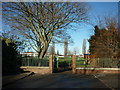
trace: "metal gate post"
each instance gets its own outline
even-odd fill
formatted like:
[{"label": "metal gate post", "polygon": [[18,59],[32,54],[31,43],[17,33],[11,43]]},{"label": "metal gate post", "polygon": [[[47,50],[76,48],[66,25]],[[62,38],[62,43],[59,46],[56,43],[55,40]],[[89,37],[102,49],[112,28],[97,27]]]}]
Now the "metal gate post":
[{"label": "metal gate post", "polygon": [[72,58],[72,73],[75,74],[76,72],[76,55],[73,55]]},{"label": "metal gate post", "polygon": [[59,57],[57,55],[57,70],[59,65],[58,59],[59,61]]}]

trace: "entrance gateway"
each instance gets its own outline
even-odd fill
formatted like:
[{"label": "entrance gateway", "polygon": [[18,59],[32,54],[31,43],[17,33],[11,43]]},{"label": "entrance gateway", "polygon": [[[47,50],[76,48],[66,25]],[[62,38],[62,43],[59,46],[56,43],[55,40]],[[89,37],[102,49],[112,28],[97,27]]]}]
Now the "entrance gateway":
[{"label": "entrance gateway", "polygon": [[28,57],[24,57],[22,60],[22,64],[21,68],[25,71],[30,71],[36,73],[48,74],[49,73],[54,73],[68,70],[72,70],[73,66],[74,66],[73,63],[73,55],[61,56],[55,55],[57,56],[50,55],[45,58],[41,60],[38,58]]},{"label": "entrance gateway", "polygon": [[72,55],[65,55],[67,56],[61,55],[57,55],[53,57],[53,73],[64,71],[68,70],[72,70]]}]

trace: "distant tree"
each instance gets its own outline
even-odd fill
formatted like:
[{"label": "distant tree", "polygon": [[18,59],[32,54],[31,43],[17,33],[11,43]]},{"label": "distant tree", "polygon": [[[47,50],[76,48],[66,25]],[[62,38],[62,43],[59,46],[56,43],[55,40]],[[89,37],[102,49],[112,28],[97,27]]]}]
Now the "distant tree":
[{"label": "distant tree", "polygon": [[73,54],[76,55],[78,52],[78,48],[76,46],[73,50]]},{"label": "distant tree", "polygon": [[55,53],[55,44],[53,40],[52,43],[52,44],[50,48],[50,55],[54,55]]},{"label": "distant tree", "polygon": [[50,55],[51,51],[51,46],[49,46],[47,51],[46,54],[46,55]]},{"label": "distant tree", "polygon": [[72,55],[72,53],[69,49],[68,51],[68,55]]},{"label": "distant tree", "polygon": [[68,42],[67,38],[65,38],[64,43],[64,55],[67,55],[68,53]]},{"label": "distant tree", "polygon": [[59,51],[58,49],[56,54],[59,55]]},{"label": "distant tree", "polygon": [[90,54],[89,49],[87,50],[87,54]]},{"label": "distant tree", "polygon": [[16,31],[17,29],[17,33],[21,34],[25,39],[25,41],[29,43],[29,44],[38,54],[40,58],[43,58],[50,44],[52,39],[54,38],[58,39],[62,38],[66,36],[67,32],[66,33],[67,28],[70,28],[72,24],[70,23],[80,23],[86,20],[87,20],[87,16],[88,6],[85,4],[87,3],[77,2],[3,2],[2,4],[2,8],[3,22],[10,26],[12,30]]},{"label": "distant tree", "polygon": [[82,51],[83,55],[86,54],[86,39],[84,39],[83,42]]}]

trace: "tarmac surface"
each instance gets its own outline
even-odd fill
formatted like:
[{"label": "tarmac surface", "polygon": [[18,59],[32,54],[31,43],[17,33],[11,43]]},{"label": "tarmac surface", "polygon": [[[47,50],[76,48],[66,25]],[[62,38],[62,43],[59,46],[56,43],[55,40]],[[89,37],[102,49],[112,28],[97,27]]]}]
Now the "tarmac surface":
[{"label": "tarmac surface", "polygon": [[23,73],[18,73],[14,74],[4,75],[2,77],[2,86],[6,86],[13,83],[17,81],[25,78],[33,74],[32,72],[27,72]]},{"label": "tarmac surface", "polygon": [[[111,87],[109,87],[105,84],[102,82],[97,78],[93,75],[88,75],[76,74],[72,74],[72,72],[70,71],[65,71],[67,72],[55,73],[47,75],[43,75],[37,74],[31,75],[25,78],[18,80],[13,83],[7,84],[9,85],[3,86],[2,90],[3,89],[8,88],[15,88],[13,89],[18,88],[84,88],[88,89],[92,88],[90,89],[95,88],[103,88],[111,90]],[[3,82],[5,80],[4,78]]]},{"label": "tarmac surface", "polygon": [[120,90],[120,73],[117,74],[113,73],[114,74],[110,73],[108,74],[101,74],[93,75],[102,82],[108,87],[114,90]]}]

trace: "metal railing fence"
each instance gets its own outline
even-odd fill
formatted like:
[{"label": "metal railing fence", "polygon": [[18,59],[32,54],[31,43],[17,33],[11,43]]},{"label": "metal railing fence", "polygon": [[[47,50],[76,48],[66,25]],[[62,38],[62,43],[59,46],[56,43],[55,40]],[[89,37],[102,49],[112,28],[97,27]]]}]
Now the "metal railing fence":
[{"label": "metal railing fence", "polygon": [[83,58],[77,57],[76,58],[76,67],[90,67],[95,68],[93,67],[104,68],[120,68],[120,58],[94,58],[88,59],[88,60]]},{"label": "metal railing fence", "polygon": [[30,57],[22,57],[22,66],[40,66],[38,67],[47,66],[45,67],[49,66],[49,57],[46,57],[42,59],[40,59],[37,57],[32,57],[28,56]]},{"label": "metal railing fence", "polygon": [[[93,65],[97,67],[110,68],[118,68],[120,65],[120,59],[118,58],[95,58],[94,62],[95,64]],[[91,62],[91,64],[92,64],[92,63]]]}]

